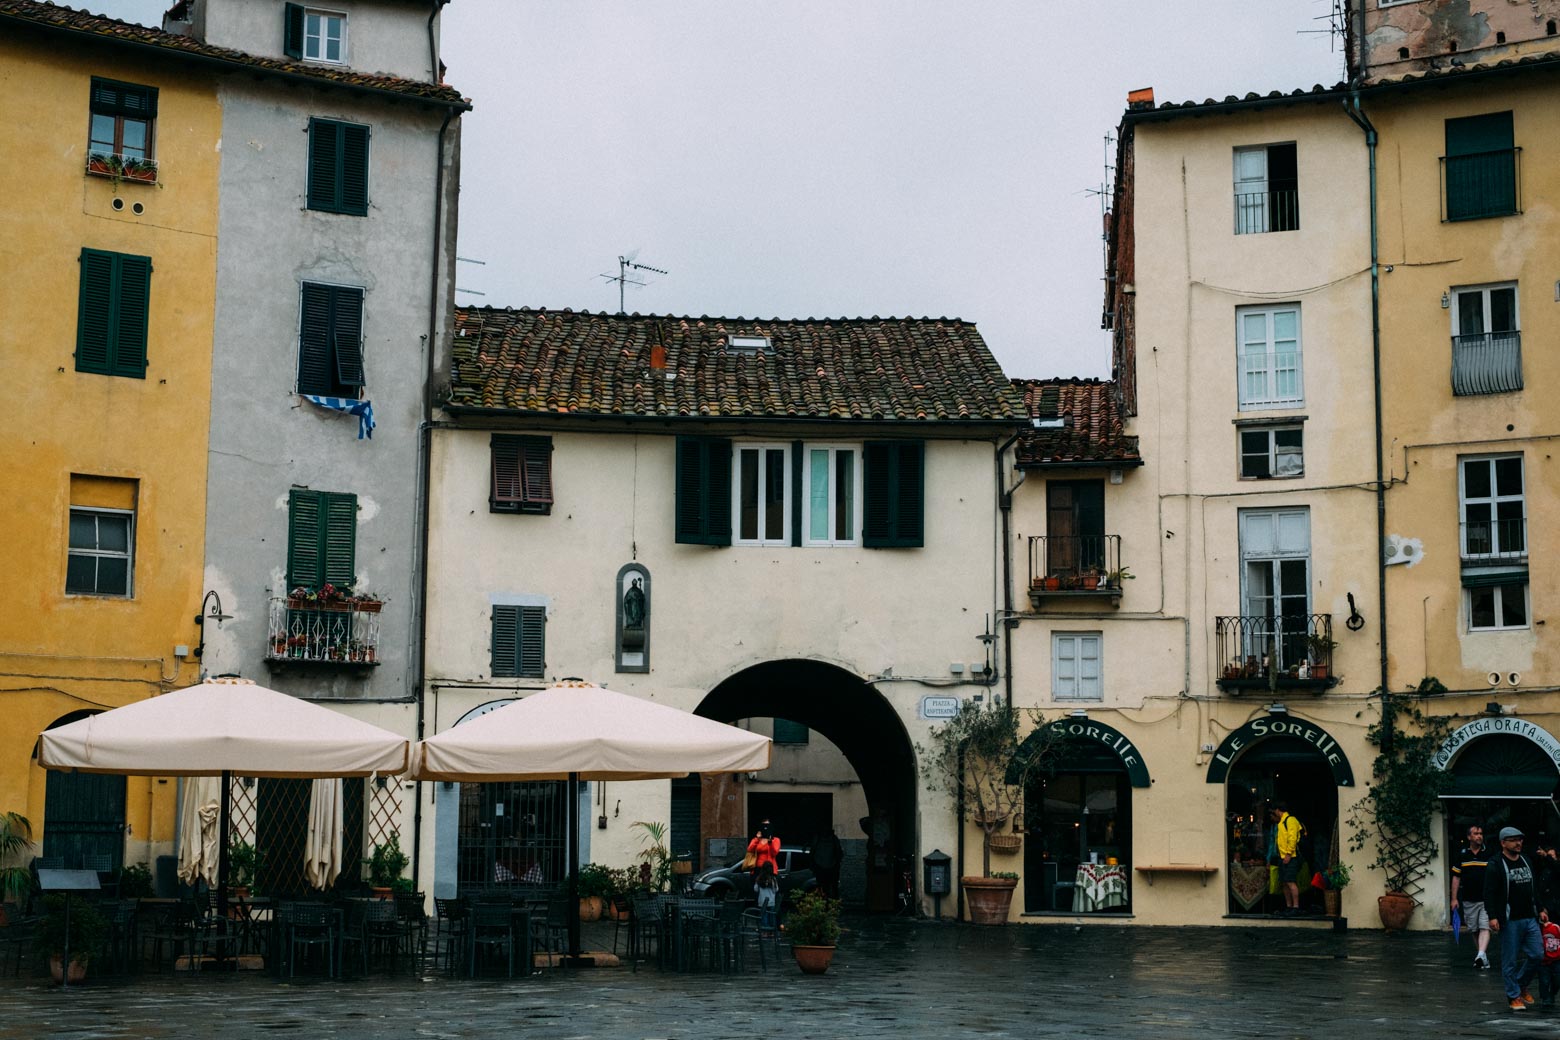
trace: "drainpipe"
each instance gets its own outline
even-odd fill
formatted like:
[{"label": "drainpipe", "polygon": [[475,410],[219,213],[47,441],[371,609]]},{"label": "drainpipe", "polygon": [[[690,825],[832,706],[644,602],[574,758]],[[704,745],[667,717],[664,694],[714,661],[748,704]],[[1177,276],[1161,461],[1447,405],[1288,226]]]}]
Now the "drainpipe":
[{"label": "drainpipe", "polygon": [[[448,127],[457,113],[455,108],[448,108],[437,134],[436,164],[430,268],[429,323],[425,346],[425,365],[417,452],[417,500],[414,512],[418,583],[413,606],[415,659],[413,693],[416,703],[416,739],[420,741],[425,736],[425,702],[426,606],[428,597],[429,513],[433,384],[436,351],[440,348],[439,325],[439,282],[443,218],[444,167]],[[411,864],[414,888],[420,891],[421,835],[423,823],[423,784],[418,780],[414,790],[414,822]],[[432,82],[439,82],[439,59],[433,24],[446,0],[434,0],[427,25]]]},{"label": "drainpipe", "polygon": [[1386,542],[1386,514],[1382,388],[1378,189],[1377,150],[1378,132],[1361,108],[1358,77],[1351,84],[1345,107],[1346,114],[1358,125],[1365,135],[1369,164],[1371,308],[1376,472],[1375,486],[1377,530],[1376,546],[1379,626],[1379,680],[1382,697],[1382,750],[1389,753],[1393,744],[1394,727],[1390,701],[1386,577],[1386,565],[1381,548]]},{"label": "drainpipe", "polygon": [[[1011,635],[1018,623],[1014,616],[1012,586],[1012,560],[1010,526],[1010,516],[1012,504],[1012,491],[1006,487],[1006,475],[1003,463],[1004,455],[1024,433],[1021,429],[996,448],[995,461],[999,509],[1001,516],[1002,563],[1003,645],[1003,674],[1006,703],[1012,707],[1014,693],[1012,671]],[[962,851],[963,844],[961,831],[960,848],[961,852],[960,869],[963,870]]]}]

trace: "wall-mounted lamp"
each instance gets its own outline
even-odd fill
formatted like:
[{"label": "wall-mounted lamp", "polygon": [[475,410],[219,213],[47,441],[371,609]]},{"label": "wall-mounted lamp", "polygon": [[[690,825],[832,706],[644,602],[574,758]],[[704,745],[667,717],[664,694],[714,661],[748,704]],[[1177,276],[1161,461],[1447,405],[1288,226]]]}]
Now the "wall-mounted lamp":
[{"label": "wall-mounted lamp", "polygon": [[1502,706],[1497,702],[1488,702],[1484,710],[1484,714],[1490,716],[1500,716],[1503,712]]},{"label": "wall-mounted lamp", "polygon": [[1440,305],[1442,309],[1449,309],[1451,301],[1450,298],[1449,293],[1443,292],[1440,298]]},{"label": "wall-mounted lamp", "polygon": [[1068,715],[1073,718],[1084,719],[1088,717],[1086,710],[1081,708],[1076,708],[1069,711]]},{"label": "wall-mounted lamp", "polygon": [[[231,619],[232,615],[224,614],[220,597],[216,590],[206,592],[199,611],[194,619],[194,623],[200,627],[200,638],[194,654],[197,660],[203,657],[205,635],[204,623],[208,618],[216,621],[220,629],[222,621]],[[207,614],[207,602],[211,603],[210,610]]]},{"label": "wall-mounted lamp", "polygon": [[1287,715],[1288,711],[1287,706],[1282,703],[1274,702],[1266,707],[1267,712],[1271,715]]}]

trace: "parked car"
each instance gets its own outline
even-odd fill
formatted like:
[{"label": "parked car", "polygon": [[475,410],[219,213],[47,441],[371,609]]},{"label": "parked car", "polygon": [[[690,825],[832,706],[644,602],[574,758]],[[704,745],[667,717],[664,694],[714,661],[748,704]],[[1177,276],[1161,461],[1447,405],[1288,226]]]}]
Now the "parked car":
[{"label": "parked car", "polygon": [[[816,887],[810,848],[782,847],[777,858],[777,874],[782,902],[797,898]],[[741,858],[729,865],[709,870],[694,877],[691,883],[691,890],[697,894],[708,894],[722,899],[733,893],[745,900],[754,899],[753,872],[743,869]]]}]

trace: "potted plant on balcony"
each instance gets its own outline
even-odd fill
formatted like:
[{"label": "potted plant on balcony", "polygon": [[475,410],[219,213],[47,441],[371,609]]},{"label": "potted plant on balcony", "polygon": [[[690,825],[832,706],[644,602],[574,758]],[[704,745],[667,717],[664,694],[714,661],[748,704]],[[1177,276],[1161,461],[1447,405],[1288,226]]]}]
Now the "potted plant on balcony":
[{"label": "potted plant on balcony", "polygon": [[832,961],[840,932],[839,919],[841,904],[839,900],[831,899],[816,889],[800,898],[787,916],[785,930],[792,944],[793,954],[801,971],[806,974],[824,974]]},{"label": "potted plant on balcony", "polygon": [[382,609],[383,601],[370,594],[360,592],[353,597],[352,604],[355,610],[366,613],[379,613]]},{"label": "potted plant on balcony", "polygon": [[1310,661],[1310,677],[1316,679],[1328,679],[1330,675],[1332,651],[1338,644],[1325,633],[1318,631],[1307,636],[1307,644]]},{"label": "potted plant on balcony", "polygon": [[1083,589],[1092,591],[1098,589],[1101,579],[1100,571],[1096,568],[1090,568],[1081,575],[1081,584]]},{"label": "potted plant on balcony", "polygon": [[[1347,820],[1353,831],[1350,841],[1351,852],[1374,846],[1375,857],[1367,866],[1384,874],[1386,893],[1378,898],[1378,910],[1384,927],[1391,931],[1406,928],[1438,848],[1433,836],[1433,821],[1449,776],[1434,761],[1452,726],[1445,717],[1427,716],[1405,702],[1406,694],[1386,694],[1381,697],[1382,718],[1367,729],[1366,740],[1379,750],[1372,767],[1372,782],[1365,796],[1352,806]],[[1426,677],[1409,696],[1445,692],[1446,687],[1433,677]],[[1398,729],[1399,720],[1414,725],[1412,733]]]},{"label": "potted plant on balcony", "polygon": [[[916,747],[923,777],[931,788],[963,803],[967,817],[983,830],[983,874],[964,876],[960,882],[975,923],[1005,924],[1018,877],[991,872],[992,839],[1006,822],[1022,812],[1023,794],[1032,776],[1051,771],[1061,750],[1060,738],[1037,711],[1022,712],[993,700],[983,703],[966,703],[958,715],[931,731],[930,748]],[[1025,717],[1034,731],[1022,741],[1018,732]]]},{"label": "potted plant on balcony", "polygon": [[1124,566],[1106,571],[1105,578],[1106,584],[1110,587],[1119,588],[1124,581],[1129,580],[1133,580],[1135,577],[1126,566]]},{"label": "potted plant on balcony", "polygon": [[387,841],[374,846],[368,861],[370,887],[376,898],[387,900],[391,897],[396,881],[401,877],[409,862],[408,858],[400,848],[398,831],[392,831]]}]

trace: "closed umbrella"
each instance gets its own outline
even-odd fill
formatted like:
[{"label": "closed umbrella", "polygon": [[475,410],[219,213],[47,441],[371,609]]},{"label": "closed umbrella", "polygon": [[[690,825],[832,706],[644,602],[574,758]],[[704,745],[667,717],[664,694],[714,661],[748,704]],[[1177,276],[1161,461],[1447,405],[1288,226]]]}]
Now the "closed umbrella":
[{"label": "closed umbrella", "polygon": [[201,879],[211,884],[216,882],[220,860],[220,780],[212,777],[194,777],[186,781],[180,819],[180,845],[178,853],[178,875],[183,882],[192,885]]},{"label": "closed umbrella", "polygon": [[218,896],[224,917],[228,869],[229,791],[232,774],[262,777],[362,777],[403,772],[409,763],[410,744],[405,738],[327,708],[239,679],[216,679],[94,715],[41,733],[39,759],[44,768],[104,774],[202,777],[220,777]]},{"label": "closed umbrella", "polygon": [[[413,752],[412,778],[422,780],[461,781],[568,780],[570,785],[568,801],[572,892],[576,904],[579,861],[578,783],[582,780],[631,780],[673,778],[695,773],[751,772],[768,768],[772,746],[769,738],[641,698],[611,691],[589,683],[565,682],[531,695],[418,743]],[[580,957],[578,907],[569,917],[570,958]]]},{"label": "closed umbrella", "polygon": [[308,835],[305,850],[305,877],[312,887],[323,890],[333,884],[340,873],[342,856],[343,818],[343,801],[342,782],[338,779],[317,779],[311,785]]}]

